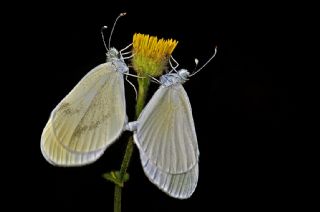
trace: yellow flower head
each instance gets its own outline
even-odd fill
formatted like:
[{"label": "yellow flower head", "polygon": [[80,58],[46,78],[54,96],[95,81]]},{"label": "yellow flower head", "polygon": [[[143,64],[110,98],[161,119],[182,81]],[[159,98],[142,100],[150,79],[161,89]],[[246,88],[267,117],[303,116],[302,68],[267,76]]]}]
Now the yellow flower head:
[{"label": "yellow flower head", "polygon": [[170,39],[167,40],[163,39],[158,39],[157,37],[136,33],[133,37],[133,52],[134,56],[132,60],[132,64],[134,69],[138,74],[142,75],[146,74],[150,75],[154,77],[160,76],[166,68],[169,59],[174,49],[178,43],[176,40]]}]

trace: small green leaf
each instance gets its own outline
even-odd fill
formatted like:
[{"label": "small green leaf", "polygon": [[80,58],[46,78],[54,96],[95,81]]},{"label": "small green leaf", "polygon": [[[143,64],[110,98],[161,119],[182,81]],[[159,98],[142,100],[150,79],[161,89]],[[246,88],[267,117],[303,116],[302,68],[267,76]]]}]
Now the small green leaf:
[{"label": "small green leaf", "polygon": [[129,178],[129,173],[125,173],[124,178],[123,176],[123,181],[124,183],[128,181],[130,177]]},{"label": "small green leaf", "polygon": [[128,181],[129,179],[129,175],[127,172],[121,180],[120,173],[119,171],[112,171],[104,174],[103,173],[103,177],[107,180],[112,182],[121,187],[123,187],[124,183]]}]

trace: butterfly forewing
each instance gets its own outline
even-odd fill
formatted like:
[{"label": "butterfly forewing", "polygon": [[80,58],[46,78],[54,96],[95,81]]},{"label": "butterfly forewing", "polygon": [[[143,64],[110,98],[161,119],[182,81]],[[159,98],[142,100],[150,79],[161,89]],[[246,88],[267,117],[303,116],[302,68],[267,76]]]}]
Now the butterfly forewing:
[{"label": "butterfly forewing", "polygon": [[185,173],[189,170],[193,169],[198,162],[198,158],[199,152],[190,103],[187,95],[181,84],[167,87],[161,86],[151,99],[142,112],[138,120],[139,124],[136,132],[135,139],[136,144],[151,162],[162,171],[173,174]]},{"label": "butterfly forewing", "polygon": [[115,70],[111,63],[106,63],[96,67],[85,76],[75,87],[58,105],[53,111],[50,118],[52,123],[51,124],[52,132],[56,139],[66,150],[78,153],[85,153],[94,152],[105,149],[109,145],[120,135],[127,120],[123,79],[123,75]]}]

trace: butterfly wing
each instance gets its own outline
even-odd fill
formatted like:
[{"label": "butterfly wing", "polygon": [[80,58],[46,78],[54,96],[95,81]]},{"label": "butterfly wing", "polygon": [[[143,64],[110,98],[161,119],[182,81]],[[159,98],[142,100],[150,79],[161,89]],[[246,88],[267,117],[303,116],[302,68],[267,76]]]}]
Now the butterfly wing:
[{"label": "butterfly wing", "polygon": [[136,134],[136,143],[138,146],[152,162],[155,165],[164,171],[175,174],[185,172],[193,168],[198,161],[198,157],[199,153],[197,141],[190,103],[187,95],[181,84],[168,87],[161,86],[154,95],[144,109],[138,119],[138,124]]},{"label": "butterfly wing", "polygon": [[151,99],[142,112],[138,120],[137,130],[134,135],[134,140],[138,147],[140,152],[140,156],[144,170],[149,179],[161,189],[171,196],[179,198],[186,198],[190,196],[194,190],[198,179],[198,162],[199,152],[190,103],[187,95],[181,84],[167,87],[161,86]]},{"label": "butterfly wing", "polygon": [[60,149],[60,147],[67,151],[78,154],[90,153],[96,157],[98,153],[102,152],[122,133],[124,126],[127,121],[125,100],[123,75],[115,70],[111,63],[105,63],[98,66],[88,73],[73,89],[57,106],[52,112],[47,126],[48,130],[42,134],[42,144],[48,147],[43,149],[47,157],[53,150],[48,149],[49,145],[54,149]]},{"label": "butterfly wing", "polygon": [[80,166],[89,164],[97,160],[104,152],[104,150],[99,150],[95,152],[85,153],[77,153],[69,151],[62,146],[55,136],[52,126],[52,121],[50,118],[43,131],[41,139],[41,151],[46,160],[53,165],[60,166]]},{"label": "butterfly wing", "polygon": [[146,156],[141,150],[140,152],[140,158],[142,163],[143,169],[146,175],[149,179],[152,182],[161,190],[168,194],[169,196],[180,199],[186,199],[190,197],[194,192],[197,185],[198,179],[198,163],[193,168],[186,172],[178,174],[171,174],[163,171],[155,166]]}]

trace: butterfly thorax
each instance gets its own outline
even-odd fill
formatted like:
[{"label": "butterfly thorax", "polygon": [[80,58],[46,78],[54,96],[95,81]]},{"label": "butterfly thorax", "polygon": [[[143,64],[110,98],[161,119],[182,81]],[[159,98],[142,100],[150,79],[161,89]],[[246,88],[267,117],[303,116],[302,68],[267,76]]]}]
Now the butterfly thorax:
[{"label": "butterfly thorax", "polygon": [[115,70],[121,73],[125,73],[129,71],[129,69],[125,63],[123,58],[120,52],[114,48],[110,48],[110,49],[107,53],[107,62],[111,62],[112,66],[114,66]]},{"label": "butterfly thorax", "polygon": [[168,87],[166,86],[171,86],[177,84],[182,84],[186,82],[187,81],[190,74],[189,73],[186,69],[182,69],[175,73],[169,73],[164,75],[160,77],[160,81],[163,86]]}]

